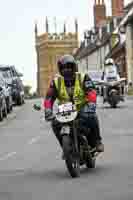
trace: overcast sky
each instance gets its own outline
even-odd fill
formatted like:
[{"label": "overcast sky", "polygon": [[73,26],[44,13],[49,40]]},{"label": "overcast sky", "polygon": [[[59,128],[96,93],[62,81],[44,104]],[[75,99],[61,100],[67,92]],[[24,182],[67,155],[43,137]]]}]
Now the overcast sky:
[{"label": "overcast sky", "polygon": [[[94,0],[83,0],[85,1],[77,0],[33,0],[5,0],[1,1],[0,12],[0,64],[14,64],[18,70],[24,74],[24,84],[29,84],[33,87],[34,91],[36,87],[36,72],[37,68],[36,61],[36,54],[34,46],[35,45],[34,36],[34,23],[37,19],[39,26],[39,31],[40,33],[45,31],[45,16],[48,16],[50,24],[50,31],[53,32],[54,30],[54,21],[53,19],[55,15],[57,19],[57,31],[62,31],[63,27],[64,19],[67,23],[67,31],[74,31],[74,17],[78,18],[80,36],[82,36],[83,31],[93,26],[93,6]],[[111,12],[111,8],[109,2],[111,1],[106,0],[108,14],[112,13]],[[131,1],[130,0],[126,0],[125,4]]]}]

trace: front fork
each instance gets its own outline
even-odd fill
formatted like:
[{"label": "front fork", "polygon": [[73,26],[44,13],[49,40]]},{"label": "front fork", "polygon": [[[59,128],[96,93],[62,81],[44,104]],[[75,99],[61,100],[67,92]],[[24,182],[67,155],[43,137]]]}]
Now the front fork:
[{"label": "front fork", "polygon": [[61,130],[61,133],[62,137],[66,135],[67,136],[71,139],[69,140],[72,140],[71,144],[72,146],[71,145],[72,149],[72,153],[73,157],[77,160],[78,158],[78,160],[80,159],[79,146],[78,142],[78,138],[77,129],[78,131],[77,126],[78,126],[77,121],[76,121],[72,122],[72,123],[68,125],[64,125]]},{"label": "front fork", "polygon": [[77,121],[74,121],[72,125],[73,133],[73,138],[74,148],[74,152],[76,153],[74,153],[76,157],[76,159],[80,160],[78,159],[80,159],[80,154],[79,150],[80,152],[79,147],[78,140],[78,136],[77,129],[78,131],[77,125]]}]

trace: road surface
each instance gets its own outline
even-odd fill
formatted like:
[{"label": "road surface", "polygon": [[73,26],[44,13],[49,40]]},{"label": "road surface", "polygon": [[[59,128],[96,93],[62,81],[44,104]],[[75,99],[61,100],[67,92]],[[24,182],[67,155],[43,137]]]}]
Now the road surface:
[{"label": "road surface", "polygon": [[105,108],[99,100],[98,107],[98,111],[103,139],[105,146],[105,153],[100,156],[97,160],[97,168],[89,171],[84,168],[81,171],[81,177],[78,179],[72,179],[69,175],[64,164],[64,161],[61,160],[61,150],[51,130],[50,125],[44,122],[41,113],[32,110],[33,101],[28,101],[24,106],[16,108],[12,114],[4,122],[0,123],[0,200],[51,200],[55,199],[62,200],[88,200],[86,199],[95,200],[133,200],[133,140],[133,100],[129,100],[119,106],[117,109],[109,109],[108,104]]}]

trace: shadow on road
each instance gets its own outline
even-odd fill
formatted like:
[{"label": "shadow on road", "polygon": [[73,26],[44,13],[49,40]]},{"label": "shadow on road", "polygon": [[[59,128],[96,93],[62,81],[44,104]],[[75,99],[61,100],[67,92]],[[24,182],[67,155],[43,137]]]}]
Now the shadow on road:
[{"label": "shadow on road", "polygon": [[69,179],[69,175],[66,169],[60,169],[54,168],[56,169],[49,169],[42,171],[30,171],[25,174],[26,176],[27,177],[35,179],[42,179],[46,181],[53,181],[51,182],[56,181],[67,179]]},{"label": "shadow on road", "polygon": [[112,110],[125,109],[129,108],[129,106],[127,105],[119,105],[115,108],[111,108],[108,104],[108,107],[107,105],[105,106],[100,106],[97,108],[102,109],[107,109]]},{"label": "shadow on road", "polygon": [[[72,180],[72,179],[69,174],[66,168],[59,169],[55,168],[57,169],[52,169],[48,170],[50,169],[43,171],[30,171],[25,174],[27,178],[34,179],[38,180],[37,179],[46,181],[50,181],[54,182],[68,180]],[[111,169],[104,166],[98,166],[94,169],[87,169],[86,167],[82,167],[81,170],[80,178],[86,178],[84,177],[88,178],[88,176],[93,177],[99,177],[104,174],[107,174],[108,170],[109,172],[110,170]]]}]

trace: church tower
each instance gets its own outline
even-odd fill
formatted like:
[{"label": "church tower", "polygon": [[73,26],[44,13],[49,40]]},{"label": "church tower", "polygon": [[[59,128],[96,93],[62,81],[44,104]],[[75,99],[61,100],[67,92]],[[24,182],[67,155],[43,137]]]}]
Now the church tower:
[{"label": "church tower", "polygon": [[78,48],[79,47],[78,38],[78,23],[76,19],[74,23],[75,27],[75,31],[73,33],[71,32],[67,32],[66,26],[65,22],[64,25],[63,29],[61,33],[50,33],[49,26],[48,18],[46,18],[45,27],[45,32],[41,34],[38,33],[37,25],[35,23],[35,44],[37,56],[37,92],[39,96],[45,96],[47,90],[50,82],[53,77],[57,72],[58,71],[57,66],[57,61],[59,57],[65,54],[72,54],[74,50]]}]

